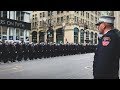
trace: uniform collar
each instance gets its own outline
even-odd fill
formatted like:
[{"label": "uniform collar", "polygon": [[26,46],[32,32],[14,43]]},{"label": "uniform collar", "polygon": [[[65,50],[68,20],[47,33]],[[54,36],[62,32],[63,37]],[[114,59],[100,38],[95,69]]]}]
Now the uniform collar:
[{"label": "uniform collar", "polygon": [[108,33],[110,30],[111,32],[111,29],[107,31],[104,33],[104,35]]},{"label": "uniform collar", "polygon": [[105,33],[103,36],[107,35],[109,32],[113,31],[113,29],[111,29],[106,32]]}]

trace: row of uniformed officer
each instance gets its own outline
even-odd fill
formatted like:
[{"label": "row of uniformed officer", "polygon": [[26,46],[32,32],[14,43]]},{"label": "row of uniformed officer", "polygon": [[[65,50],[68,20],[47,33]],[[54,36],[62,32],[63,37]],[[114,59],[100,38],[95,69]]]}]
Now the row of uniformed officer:
[{"label": "row of uniformed officer", "polygon": [[28,60],[29,58],[29,60],[45,58],[60,56],[72,55],[79,54],[87,53],[91,53],[95,51],[96,47],[95,45],[87,45],[85,46],[77,44],[58,44],[60,45],[56,44],[35,44],[31,43],[33,44],[23,43],[1,43],[0,46],[0,62],[4,62],[5,63],[9,61],[14,62],[17,60],[18,61],[24,60]]}]

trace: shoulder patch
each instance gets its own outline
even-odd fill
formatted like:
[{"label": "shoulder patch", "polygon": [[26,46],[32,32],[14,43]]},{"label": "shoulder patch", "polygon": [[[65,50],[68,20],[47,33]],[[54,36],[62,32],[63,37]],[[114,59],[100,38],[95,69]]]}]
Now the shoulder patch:
[{"label": "shoulder patch", "polygon": [[110,37],[103,37],[102,42],[103,47],[104,46],[108,46],[111,40]]}]

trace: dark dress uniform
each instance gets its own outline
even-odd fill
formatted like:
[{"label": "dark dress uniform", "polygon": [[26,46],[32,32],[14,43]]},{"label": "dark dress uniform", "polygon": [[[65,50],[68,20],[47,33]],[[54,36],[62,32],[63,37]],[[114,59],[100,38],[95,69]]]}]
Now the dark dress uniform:
[{"label": "dark dress uniform", "polygon": [[42,57],[42,44],[38,44],[38,58],[41,59]]},{"label": "dark dress uniform", "polygon": [[57,51],[57,46],[58,45],[54,44],[54,57],[56,57]]},{"label": "dark dress uniform", "polygon": [[31,61],[33,58],[33,50],[34,52],[33,48],[34,49],[32,45],[30,43],[28,46],[28,57]]},{"label": "dark dress uniform", "polygon": [[9,54],[8,53],[9,59],[9,61],[14,62],[13,56],[14,57],[15,56],[14,53],[14,48],[13,44],[9,44],[8,46],[8,50]]},{"label": "dark dress uniform", "polygon": [[17,60],[20,61],[22,60],[22,45],[17,43],[16,46],[17,56]]},{"label": "dark dress uniform", "polygon": [[23,56],[24,60],[27,60],[28,56],[28,47],[25,43],[22,45],[23,51]]},{"label": "dark dress uniform", "polygon": [[51,57],[54,57],[54,51],[55,53],[54,46],[54,45],[51,45]]},{"label": "dark dress uniform", "polygon": [[13,61],[16,61],[17,55],[17,51],[16,44],[13,45],[14,52],[12,53],[14,53],[13,57]]},{"label": "dark dress uniform", "polygon": [[51,49],[50,48],[50,44],[47,44],[46,47],[46,57],[49,58],[50,56]]},{"label": "dark dress uniform", "polygon": [[99,43],[96,50],[93,63],[93,73],[94,79],[118,79],[119,77],[118,73],[119,69],[119,54],[120,48],[119,50],[120,44],[119,45],[120,41],[118,36],[115,31],[116,30],[112,30],[108,31],[105,35],[104,34],[100,40],[99,38]]},{"label": "dark dress uniform", "polygon": [[2,55],[2,60],[4,63],[8,62],[8,51],[9,53],[8,48],[8,44],[7,46],[4,42],[2,45],[2,53],[1,57]]},{"label": "dark dress uniform", "polygon": [[33,58],[37,59],[38,57],[38,47],[37,43],[34,47],[34,55],[35,57]]}]

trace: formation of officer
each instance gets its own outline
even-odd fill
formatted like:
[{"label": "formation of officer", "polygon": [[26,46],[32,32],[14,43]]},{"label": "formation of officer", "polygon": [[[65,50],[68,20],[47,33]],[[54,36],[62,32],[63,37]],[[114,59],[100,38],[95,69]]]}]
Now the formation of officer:
[{"label": "formation of officer", "polygon": [[10,61],[11,62],[15,62],[16,60],[18,61],[27,60],[31,60],[45,58],[53,57],[62,56],[73,55],[78,54],[91,53],[95,51],[96,47],[95,45],[86,45],[86,46],[78,44],[68,44],[70,43],[64,44],[57,44],[53,43],[55,44],[38,43],[40,44],[36,43],[10,43],[6,42],[8,43],[0,43],[0,62],[4,62],[5,63]]}]

